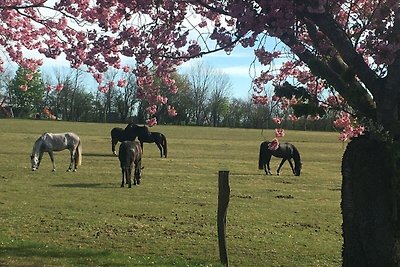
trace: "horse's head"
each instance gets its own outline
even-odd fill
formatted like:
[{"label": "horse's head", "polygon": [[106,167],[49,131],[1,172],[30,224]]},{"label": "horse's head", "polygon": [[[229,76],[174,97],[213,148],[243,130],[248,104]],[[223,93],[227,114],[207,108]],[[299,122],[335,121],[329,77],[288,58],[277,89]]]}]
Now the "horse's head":
[{"label": "horse's head", "polygon": [[302,167],[302,163],[300,162],[296,163],[298,162],[295,162],[295,166],[294,171],[295,176],[300,176]]},{"label": "horse's head", "polygon": [[34,171],[38,169],[40,161],[39,160],[37,156],[37,155],[32,154],[31,157],[31,165],[32,171]]},{"label": "horse's head", "polygon": [[117,155],[115,148],[115,147],[118,142],[122,142],[127,140],[125,136],[124,129],[122,128],[116,127],[111,130],[111,137],[112,151],[114,155]]}]

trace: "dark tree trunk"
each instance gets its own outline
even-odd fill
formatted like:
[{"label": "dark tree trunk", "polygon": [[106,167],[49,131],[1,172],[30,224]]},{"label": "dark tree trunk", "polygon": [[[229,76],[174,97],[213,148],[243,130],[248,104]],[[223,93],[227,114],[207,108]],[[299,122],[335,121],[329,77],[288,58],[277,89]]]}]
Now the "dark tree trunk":
[{"label": "dark tree trunk", "polygon": [[400,160],[395,160],[399,152],[395,151],[396,144],[388,144],[382,141],[375,140],[368,136],[362,136],[351,141],[348,145],[343,157],[342,166],[342,201],[341,205],[343,218],[343,226],[342,224],[344,242],[342,254],[343,258],[343,266],[383,266],[387,267],[394,266],[400,266],[400,245],[398,204],[399,198],[398,174],[396,165],[400,167]]}]

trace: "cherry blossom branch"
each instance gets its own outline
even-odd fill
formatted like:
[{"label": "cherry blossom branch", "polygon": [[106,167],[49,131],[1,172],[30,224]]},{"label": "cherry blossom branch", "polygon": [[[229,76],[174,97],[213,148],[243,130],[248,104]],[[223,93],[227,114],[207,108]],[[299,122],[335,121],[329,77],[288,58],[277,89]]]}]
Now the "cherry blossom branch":
[{"label": "cherry blossom branch", "polygon": [[376,74],[367,64],[364,60],[362,56],[357,53],[356,50],[351,41],[343,30],[337,22],[332,17],[325,13],[321,14],[312,13],[308,13],[306,16],[318,26],[331,41],[346,63],[347,65],[352,66],[352,70],[363,82],[372,94],[372,95],[376,96],[379,90],[380,84],[380,78]]}]

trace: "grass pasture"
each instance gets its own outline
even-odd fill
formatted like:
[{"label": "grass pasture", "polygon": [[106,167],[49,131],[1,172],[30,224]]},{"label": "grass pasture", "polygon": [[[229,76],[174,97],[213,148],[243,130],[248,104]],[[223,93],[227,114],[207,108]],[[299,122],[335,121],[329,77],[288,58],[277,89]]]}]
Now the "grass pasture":
[{"label": "grass pasture", "polygon": [[[295,144],[302,156],[303,168],[301,177],[293,176],[286,162],[279,176],[265,176],[257,167],[259,143],[265,139],[274,137],[272,131],[241,129],[170,126],[157,126],[151,130],[163,132],[168,140],[168,158],[159,159],[159,151],[154,144],[144,144],[143,175],[142,183],[139,187],[120,188],[120,171],[118,158],[111,154],[110,130],[114,127],[125,127],[123,124],[74,123],[70,122],[3,119],[0,123],[0,266],[219,266],[218,243],[216,221],[219,170],[230,170],[231,195],[227,218],[227,245],[230,266],[341,266],[341,238],[340,189],[341,184],[340,161],[345,147],[337,141],[338,135],[334,133],[288,131],[283,140]],[[35,172],[30,171],[30,154],[34,142],[43,131],[54,132],[74,131],[80,136],[83,144],[83,162],[76,173],[65,173],[69,163],[69,151],[57,152],[55,156],[57,171],[52,174],[50,158],[45,154],[39,170]],[[272,158],[271,167],[274,172],[279,164],[278,159]]]}]

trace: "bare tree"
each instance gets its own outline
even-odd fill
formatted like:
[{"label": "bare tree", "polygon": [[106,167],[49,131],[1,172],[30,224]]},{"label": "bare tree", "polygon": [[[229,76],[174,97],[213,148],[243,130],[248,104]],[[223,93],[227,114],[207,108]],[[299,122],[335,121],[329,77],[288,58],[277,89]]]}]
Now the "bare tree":
[{"label": "bare tree", "polygon": [[212,124],[216,127],[219,123],[223,112],[226,108],[228,104],[227,97],[228,93],[231,89],[231,84],[228,76],[212,67],[207,65],[201,61],[192,66],[187,76],[187,79],[190,84],[190,91],[189,95],[191,100],[191,110],[188,111],[191,121],[198,125]]},{"label": "bare tree", "polygon": [[212,126],[220,126],[221,121],[221,117],[226,113],[229,106],[229,102],[228,95],[231,90],[232,86],[228,76],[220,71],[218,71],[213,75],[211,84],[212,88],[209,100],[210,116],[211,118]]},{"label": "bare tree", "polygon": [[81,114],[77,114],[76,110],[83,110],[79,107],[80,103],[81,94],[85,89],[85,71],[81,69],[73,69],[53,68],[52,74],[44,74],[44,78],[45,82],[50,85],[55,83],[63,86],[61,87],[55,87],[59,90],[47,91],[45,98],[45,103],[46,107],[52,111],[56,117],[60,117],[66,120],[78,120]]},{"label": "bare tree", "polygon": [[116,101],[115,103],[117,111],[119,115],[119,120],[126,123],[129,117],[133,116],[134,111],[138,102],[136,95],[137,88],[136,79],[135,75],[131,72],[124,74],[123,77],[126,83],[121,89],[116,92]]},{"label": "bare tree", "polygon": [[191,119],[197,125],[202,125],[206,123],[207,119],[207,103],[208,97],[211,91],[213,79],[213,69],[209,66],[206,65],[201,61],[192,66],[187,77],[188,80],[191,85],[190,97],[192,102],[191,105],[192,109],[189,111]]}]

